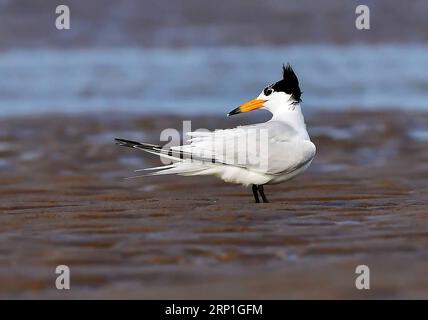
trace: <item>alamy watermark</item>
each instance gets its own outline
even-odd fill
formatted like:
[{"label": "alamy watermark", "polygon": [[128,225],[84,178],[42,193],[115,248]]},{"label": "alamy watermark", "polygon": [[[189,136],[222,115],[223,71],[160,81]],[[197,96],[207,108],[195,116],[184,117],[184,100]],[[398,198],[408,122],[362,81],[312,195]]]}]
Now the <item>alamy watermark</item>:
[{"label": "alamy watermark", "polygon": [[[179,130],[172,128],[168,128],[163,130],[160,135],[160,141],[167,142],[160,150],[161,160],[164,165],[168,165],[175,161],[190,162],[193,164],[204,164],[209,163],[226,164],[245,167],[249,166],[263,170],[268,169],[269,139],[269,131],[265,128],[256,128],[221,130],[211,132],[207,129],[191,130],[191,121],[183,121],[183,129],[181,134]],[[184,141],[181,141],[182,136]]]},{"label": "alamy watermark", "polygon": [[[70,6],[62,4],[56,7],[55,12],[57,16],[55,22],[55,27],[59,30],[67,30],[71,29],[71,25]],[[370,8],[366,5],[358,5],[355,9],[355,13],[357,16],[355,22],[355,27],[359,30],[370,30]]]},{"label": "alamy watermark", "polygon": [[370,288],[370,270],[368,266],[366,265],[358,265],[355,270],[355,273],[358,274],[358,275],[355,281],[355,287],[359,290],[369,290]]},{"label": "alamy watermark", "polygon": [[355,25],[358,30],[370,30],[370,10],[368,6],[366,5],[358,5],[355,10],[355,12],[357,15],[357,17],[355,21]]},{"label": "alamy watermark", "polygon": [[70,290],[70,269],[68,266],[64,265],[58,265],[55,270],[55,272],[58,276],[56,278],[55,283],[56,289],[61,290]]},{"label": "alamy watermark", "polygon": [[58,5],[55,10],[55,12],[58,16],[56,18],[55,23],[55,27],[59,30],[69,30],[71,27],[70,12],[70,8],[66,5]]}]

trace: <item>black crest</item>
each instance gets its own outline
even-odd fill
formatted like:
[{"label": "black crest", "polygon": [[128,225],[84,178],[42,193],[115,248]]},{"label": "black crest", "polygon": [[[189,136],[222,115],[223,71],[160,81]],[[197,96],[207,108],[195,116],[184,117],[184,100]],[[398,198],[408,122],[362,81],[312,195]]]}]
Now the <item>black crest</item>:
[{"label": "black crest", "polygon": [[283,79],[275,83],[272,87],[276,92],[284,92],[292,96],[292,97],[296,102],[300,102],[301,100],[301,95],[302,93],[299,86],[299,82],[297,77],[289,63],[288,62],[286,66],[283,65]]}]

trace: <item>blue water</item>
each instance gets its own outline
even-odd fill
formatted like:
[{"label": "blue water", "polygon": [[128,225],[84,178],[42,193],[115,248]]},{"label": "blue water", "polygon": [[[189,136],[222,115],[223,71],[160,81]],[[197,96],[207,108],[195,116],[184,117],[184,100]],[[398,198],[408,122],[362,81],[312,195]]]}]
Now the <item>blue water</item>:
[{"label": "blue water", "polygon": [[290,62],[299,76],[303,92],[303,106],[312,110],[323,109],[367,108],[371,109],[392,107],[406,109],[428,109],[428,46],[412,45],[350,46],[319,46],[304,45],[291,47],[219,48],[175,49],[111,48],[88,49],[8,51],[0,52],[0,115],[31,114],[46,112],[64,112],[71,113],[116,111],[178,113],[203,113],[224,114],[244,101],[257,96],[264,86],[280,79],[282,62]]}]

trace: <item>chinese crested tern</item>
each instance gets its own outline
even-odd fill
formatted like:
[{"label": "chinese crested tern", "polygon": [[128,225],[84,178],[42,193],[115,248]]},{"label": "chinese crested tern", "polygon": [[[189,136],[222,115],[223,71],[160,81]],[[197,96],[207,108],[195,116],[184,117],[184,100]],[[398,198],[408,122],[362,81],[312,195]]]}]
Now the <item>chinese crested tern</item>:
[{"label": "chinese crested tern", "polygon": [[264,88],[257,98],[246,103],[231,111],[228,116],[251,111],[257,109],[264,109],[272,113],[272,118],[266,122],[253,125],[241,126],[231,129],[217,130],[210,132],[203,132],[197,131],[188,133],[189,139],[187,144],[179,146],[165,148],[161,146],[122,139],[115,139],[119,145],[133,148],[157,155],[172,162],[172,164],[141,170],[153,170],[148,175],[152,176],[174,174],[185,176],[213,175],[222,179],[226,182],[251,186],[256,204],[260,202],[259,193],[263,202],[268,202],[264,192],[264,185],[280,183],[292,179],[309,167],[316,153],[316,147],[311,141],[307,131],[301,108],[301,92],[298,79],[291,66],[287,64],[283,69],[283,79]]}]

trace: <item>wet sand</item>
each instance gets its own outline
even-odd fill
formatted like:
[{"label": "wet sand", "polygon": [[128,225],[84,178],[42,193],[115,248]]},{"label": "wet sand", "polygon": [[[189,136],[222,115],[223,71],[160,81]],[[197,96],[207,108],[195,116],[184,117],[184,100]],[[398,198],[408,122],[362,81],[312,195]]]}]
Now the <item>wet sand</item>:
[{"label": "wet sand", "polygon": [[[427,210],[428,196],[428,113],[370,112],[315,113],[306,118],[311,135],[318,148],[318,153],[310,169],[292,182],[264,188],[272,203],[255,205],[250,190],[209,177],[199,178],[171,177],[124,180],[136,169],[158,164],[156,157],[114,145],[113,138],[118,137],[158,142],[160,131],[166,127],[181,128],[181,117],[164,117],[161,122],[147,116],[115,115],[70,116],[50,115],[31,118],[0,119],[0,298],[84,298],[275,298],[428,298],[428,229]],[[71,291],[55,290],[55,267],[62,263],[71,267]],[[371,273],[371,290],[355,290],[355,267],[361,264],[369,265]],[[193,128],[229,127],[243,119],[193,118]]]}]

